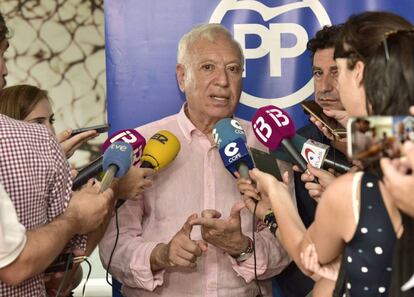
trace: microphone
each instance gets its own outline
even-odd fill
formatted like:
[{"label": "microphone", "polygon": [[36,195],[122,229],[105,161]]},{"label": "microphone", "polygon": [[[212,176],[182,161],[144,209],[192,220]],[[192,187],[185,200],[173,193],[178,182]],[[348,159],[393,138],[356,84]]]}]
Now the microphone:
[{"label": "microphone", "polygon": [[[155,170],[159,170],[165,167],[169,164],[175,159],[178,154],[180,150],[180,143],[176,136],[170,132],[165,130],[160,130],[149,139],[142,152],[141,163],[141,168],[151,168]],[[125,202],[125,200],[119,199],[116,204],[116,209],[122,206]]]},{"label": "microphone", "polygon": [[230,118],[224,118],[216,123],[212,131],[213,138],[218,147],[221,158],[227,170],[234,176],[236,171],[238,171],[242,177],[250,179],[249,173],[249,169],[254,168],[254,164],[246,143],[246,137],[242,127],[237,120]]},{"label": "microphone", "polygon": [[[114,133],[103,143],[102,148],[102,152],[106,151],[106,150],[113,142],[120,141],[131,144],[133,151],[135,157],[133,165],[137,165],[139,163],[143,148],[146,142],[144,137],[137,131],[133,129],[128,129],[124,130],[121,130]],[[102,172],[102,156],[101,156],[90,163],[80,170],[78,174],[73,181],[72,190],[76,190],[86,183],[89,179],[96,176]]]},{"label": "microphone", "polygon": [[164,168],[174,160],[178,154],[180,150],[180,143],[176,136],[172,133],[166,130],[160,130],[149,139],[143,150],[141,161],[142,161],[141,166],[143,168],[151,168],[157,170]]},{"label": "microphone", "polygon": [[282,145],[283,148],[295,162],[303,171],[307,171],[307,164],[305,160],[292,143],[291,140],[295,135],[295,127],[293,122],[289,115],[283,110],[271,105],[270,105],[259,108],[253,117],[252,122],[253,131],[259,141],[271,150],[275,150]]},{"label": "microphone", "polygon": [[121,177],[127,173],[132,164],[133,160],[133,149],[131,145],[127,143],[121,142],[114,142],[108,147],[103,156],[102,166],[105,173],[103,178],[101,182],[101,193],[108,189],[112,182],[115,177]]},{"label": "microphone", "polygon": [[[311,165],[318,168],[328,169],[332,169],[341,174],[345,173],[349,171],[351,167],[343,158],[335,159],[331,158],[328,154],[324,152],[322,147],[327,145],[325,145],[313,140],[308,140],[299,134],[295,134],[291,141],[297,151],[301,151],[304,158],[308,160]],[[295,159],[291,158],[290,155],[282,148],[271,151],[270,154],[276,158],[290,163],[295,163]],[[311,157],[313,154],[316,158],[312,159]]]}]

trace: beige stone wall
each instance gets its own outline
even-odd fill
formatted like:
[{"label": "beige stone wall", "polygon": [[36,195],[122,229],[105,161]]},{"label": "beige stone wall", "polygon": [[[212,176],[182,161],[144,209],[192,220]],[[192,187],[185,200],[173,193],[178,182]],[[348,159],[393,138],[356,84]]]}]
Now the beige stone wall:
[{"label": "beige stone wall", "polygon": [[[49,91],[56,117],[56,132],[62,131],[66,127],[78,128],[106,122],[105,97],[105,64],[103,0],[1,0],[0,8],[12,33],[10,41],[10,47],[6,54],[9,73],[7,81],[9,86],[22,83],[32,84]],[[99,144],[105,140],[105,134],[95,140],[91,141],[70,159],[72,164],[78,166],[85,164],[97,155],[99,148]]]}]

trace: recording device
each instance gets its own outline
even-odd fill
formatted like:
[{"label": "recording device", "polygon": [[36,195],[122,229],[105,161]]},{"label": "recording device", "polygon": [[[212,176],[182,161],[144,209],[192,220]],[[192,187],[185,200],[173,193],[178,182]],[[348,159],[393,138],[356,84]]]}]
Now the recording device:
[{"label": "recording device", "polygon": [[[113,142],[120,141],[131,144],[133,149],[134,155],[134,159],[133,164],[134,166],[138,164],[142,155],[142,152],[146,142],[144,137],[140,133],[134,129],[124,129],[126,130],[121,130],[114,133],[103,143],[102,148],[102,152],[106,151],[106,150]],[[83,185],[91,178],[96,176],[102,172],[102,163],[103,159],[101,155],[100,157],[96,159],[90,163],[80,170],[78,174],[73,181],[72,190],[77,190]]]},{"label": "recording device", "polygon": [[246,136],[240,124],[237,120],[230,118],[224,118],[217,122],[212,131],[213,138],[217,145],[222,160],[227,170],[235,177],[235,172],[239,172],[240,175],[245,178],[250,179],[248,170],[254,168],[253,161],[246,143]]},{"label": "recording device", "polygon": [[100,124],[102,125],[98,125],[87,127],[81,128],[72,130],[71,137],[75,136],[76,135],[87,131],[96,130],[97,133],[104,133],[108,131],[110,127],[110,124]]},{"label": "recording device", "polygon": [[403,142],[407,140],[414,141],[414,117],[405,115],[397,116],[378,116],[354,117],[349,119],[347,124],[348,136],[347,134],[348,144],[347,148],[349,157],[353,159],[368,162],[377,160],[383,157],[398,158],[403,155],[402,146]]},{"label": "recording device", "polygon": [[288,114],[283,110],[271,105],[270,105],[259,108],[253,117],[252,122],[253,131],[259,141],[272,151],[282,147],[303,171],[307,171],[307,163],[293,144],[291,140],[295,135],[295,128],[292,120]]},{"label": "recording device", "polygon": [[306,113],[311,115],[314,117],[324,125],[330,132],[330,133],[339,138],[342,138],[346,136],[346,129],[336,120],[335,119],[328,116],[324,113],[322,108],[316,101],[312,100],[308,101],[304,101],[300,103]]},{"label": "recording device", "polygon": [[[291,141],[296,150],[301,152],[302,156],[308,161],[308,163],[315,167],[326,169],[324,170],[332,169],[339,173],[345,173],[349,171],[351,167],[345,159],[340,157],[332,158],[329,154],[329,146],[327,149],[326,145],[320,143],[312,140],[307,139],[298,134],[295,134]],[[282,160],[289,163],[297,164],[295,160],[281,147],[277,149],[270,152],[276,159]]]},{"label": "recording device", "polygon": [[132,164],[134,158],[133,153],[133,149],[131,145],[124,142],[119,141],[111,144],[106,150],[103,156],[103,161],[102,166],[105,173],[103,178],[101,182],[101,193],[108,189],[112,182],[115,177],[121,177],[125,175],[128,171]]}]

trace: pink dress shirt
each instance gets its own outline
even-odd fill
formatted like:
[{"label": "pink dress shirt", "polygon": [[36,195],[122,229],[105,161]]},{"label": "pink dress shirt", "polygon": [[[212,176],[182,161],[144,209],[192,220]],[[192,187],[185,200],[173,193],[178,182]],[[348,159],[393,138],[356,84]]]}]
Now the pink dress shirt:
[{"label": "pink dress shirt", "polygon": [[[200,214],[203,209],[215,209],[221,212],[223,217],[229,216],[231,207],[241,198],[235,179],[224,167],[216,147],[211,145],[207,137],[197,129],[186,116],[183,107],[178,114],[159,120],[136,129],[147,139],[161,129],[166,129],[177,136],[181,144],[181,150],[172,164],[158,173],[154,181],[154,186],[136,201],[127,201],[119,210],[120,237],[109,270],[112,275],[124,284],[122,291],[125,296],[163,296],[232,297],[251,297],[258,293],[254,281],[253,257],[239,264],[230,256],[214,246],[209,245],[208,251],[197,260],[197,267],[192,269],[176,267],[152,273],[150,265],[150,255],[155,246],[160,243],[168,243],[181,228],[188,217],[194,212]],[[256,234],[257,271],[264,296],[271,296],[271,281],[267,279],[282,271],[291,262],[281,245],[266,228]],[[115,219],[114,216],[100,245],[100,257],[106,268],[115,240]],[[246,210],[241,210],[242,232],[252,238],[252,214]],[[248,122],[240,120],[246,132],[249,146],[264,149],[255,138]],[[196,240],[201,239],[200,227],[193,227],[191,238]]]}]

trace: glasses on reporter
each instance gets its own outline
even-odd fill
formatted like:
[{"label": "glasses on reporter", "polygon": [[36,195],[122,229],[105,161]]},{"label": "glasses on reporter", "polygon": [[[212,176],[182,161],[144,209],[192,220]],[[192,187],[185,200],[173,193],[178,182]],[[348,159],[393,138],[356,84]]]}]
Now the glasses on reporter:
[{"label": "glasses on reporter", "polygon": [[384,39],[383,37],[382,43],[384,50],[385,57],[387,62],[388,62],[390,58],[388,44],[388,39],[398,35],[401,34],[413,34],[414,32],[414,28],[410,28],[412,29],[396,30],[387,31],[384,35]]}]

